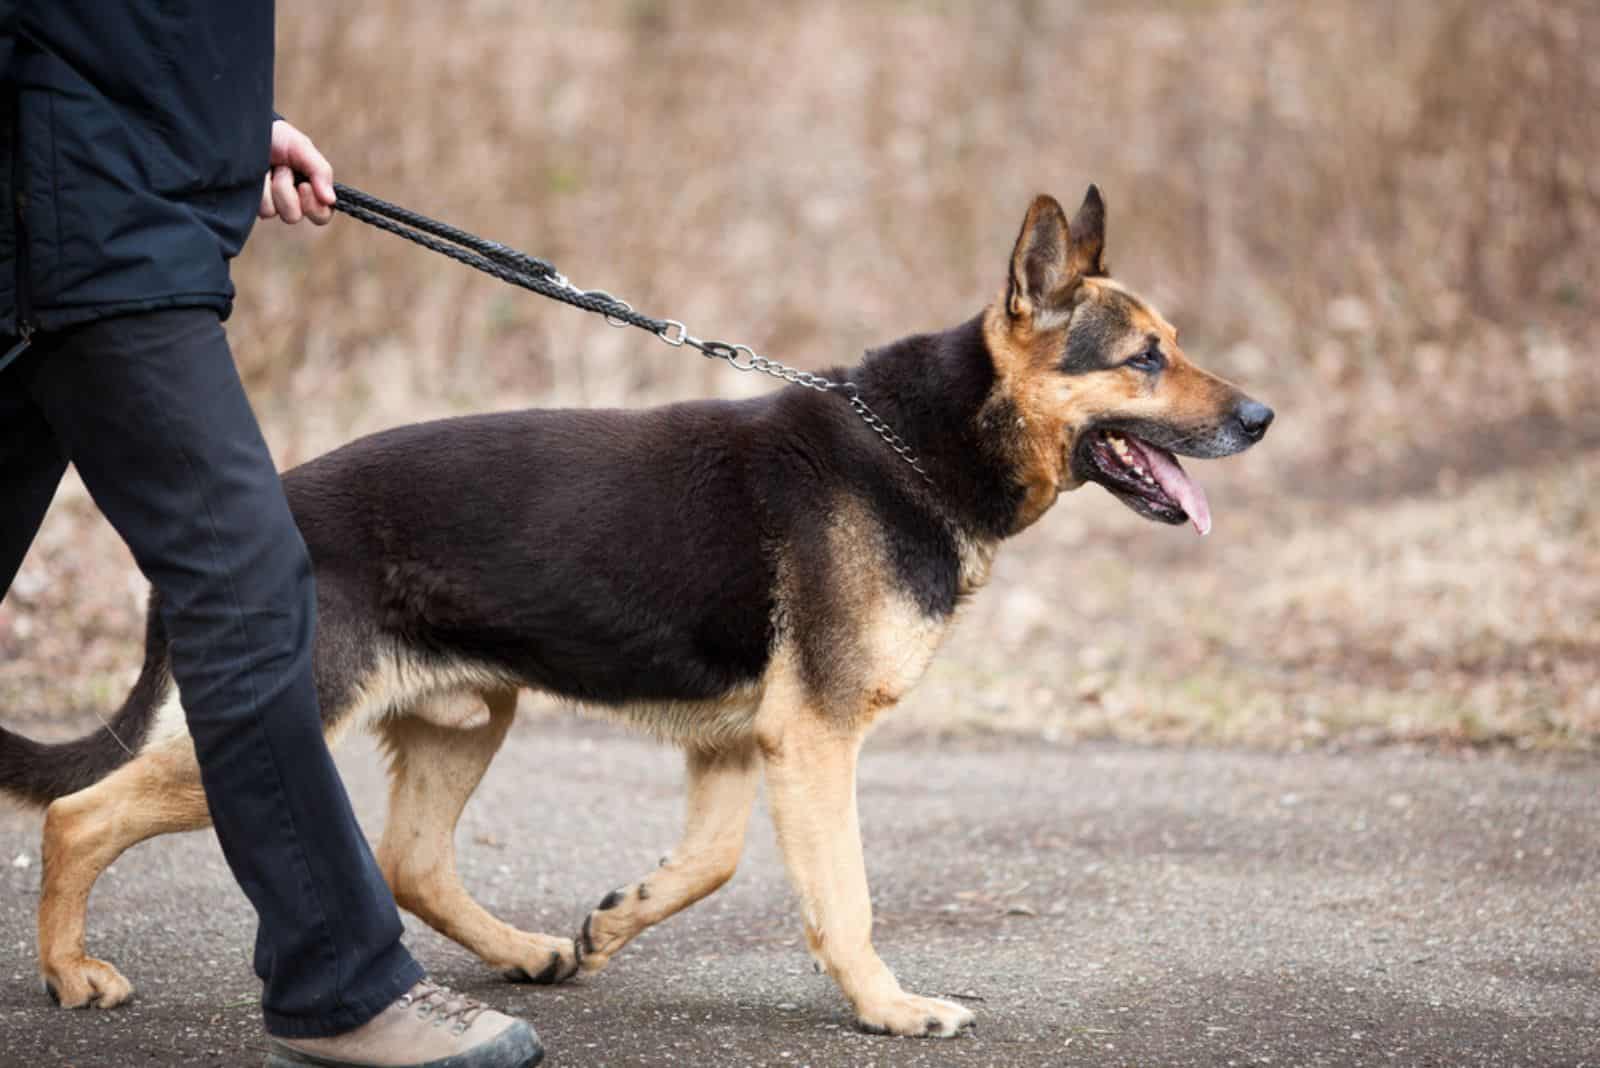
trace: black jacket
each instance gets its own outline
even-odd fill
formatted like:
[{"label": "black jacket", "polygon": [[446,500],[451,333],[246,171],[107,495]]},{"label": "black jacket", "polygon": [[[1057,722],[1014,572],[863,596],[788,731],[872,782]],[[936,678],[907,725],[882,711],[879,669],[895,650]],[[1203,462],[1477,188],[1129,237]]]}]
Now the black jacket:
[{"label": "black jacket", "polygon": [[0,192],[0,333],[17,334],[22,324],[44,331],[113,314],[175,306],[213,306],[225,317],[232,307],[229,261],[240,249],[254,221],[268,160],[272,114],[274,10],[272,0],[20,0],[0,0]]}]

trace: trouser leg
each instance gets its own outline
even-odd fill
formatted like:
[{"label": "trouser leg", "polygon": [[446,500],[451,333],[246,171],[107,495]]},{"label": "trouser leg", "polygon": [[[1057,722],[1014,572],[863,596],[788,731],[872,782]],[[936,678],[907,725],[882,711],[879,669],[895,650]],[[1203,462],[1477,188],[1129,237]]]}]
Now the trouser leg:
[{"label": "trouser leg", "polygon": [[324,741],[312,672],[315,596],[310,563],[214,312],[175,309],[97,322],[47,338],[30,390],[99,505],[158,592],[172,661],[216,831],[232,871],[259,914],[255,967],[265,983],[263,1006],[269,1031],[287,1038],[335,1034],[361,1025],[410,987],[423,972],[400,944],[398,912],[355,817]]},{"label": "trouser leg", "polygon": [[[25,388],[36,364],[27,353],[0,374],[0,600],[6,594],[37,532],[67,465],[64,449]],[[14,339],[0,337],[0,352],[9,349]]]}]

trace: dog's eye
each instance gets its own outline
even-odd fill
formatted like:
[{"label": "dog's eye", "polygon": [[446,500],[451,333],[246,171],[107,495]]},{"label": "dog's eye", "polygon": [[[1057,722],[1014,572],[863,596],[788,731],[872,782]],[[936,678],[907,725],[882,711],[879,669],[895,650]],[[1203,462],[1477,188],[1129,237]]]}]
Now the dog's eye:
[{"label": "dog's eye", "polygon": [[1153,373],[1162,369],[1166,363],[1165,357],[1158,347],[1152,347],[1128,359],[1125,364],[1138,370],[1149,373]]}]

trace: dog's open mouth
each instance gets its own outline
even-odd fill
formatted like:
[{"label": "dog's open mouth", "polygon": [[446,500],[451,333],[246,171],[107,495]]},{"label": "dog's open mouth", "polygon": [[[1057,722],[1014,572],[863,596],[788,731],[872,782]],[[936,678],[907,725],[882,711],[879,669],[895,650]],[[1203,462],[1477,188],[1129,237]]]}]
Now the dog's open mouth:
[{"label": "dog's open mouth", "polygon": [[1211,529],[1211,517],[1205,492],[1182,468],[1173,453],[1124,431],[1099,428],[1089,433],[1078,450],[1077,475],[1102,484],[1137,512],[1149,518],[1178,525],[1188,519],[1202,537]]}]

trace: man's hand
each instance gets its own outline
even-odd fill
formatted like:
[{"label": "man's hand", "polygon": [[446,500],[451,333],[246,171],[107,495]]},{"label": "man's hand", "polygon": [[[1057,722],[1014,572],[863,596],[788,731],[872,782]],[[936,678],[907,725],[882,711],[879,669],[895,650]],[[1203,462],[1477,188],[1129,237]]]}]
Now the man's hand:
[{"label": "man's hand", "polygon": [[[307,217],[318,226],[325,225],[332,219],[335,197],[332,166],[305,134],[286,121],[278,118],[271,127],[270,169],[265,179],[258,215],[262,219],[277,218],[291,225]],[[309,177],[309,182],[294,183],[296,172]]]}]

